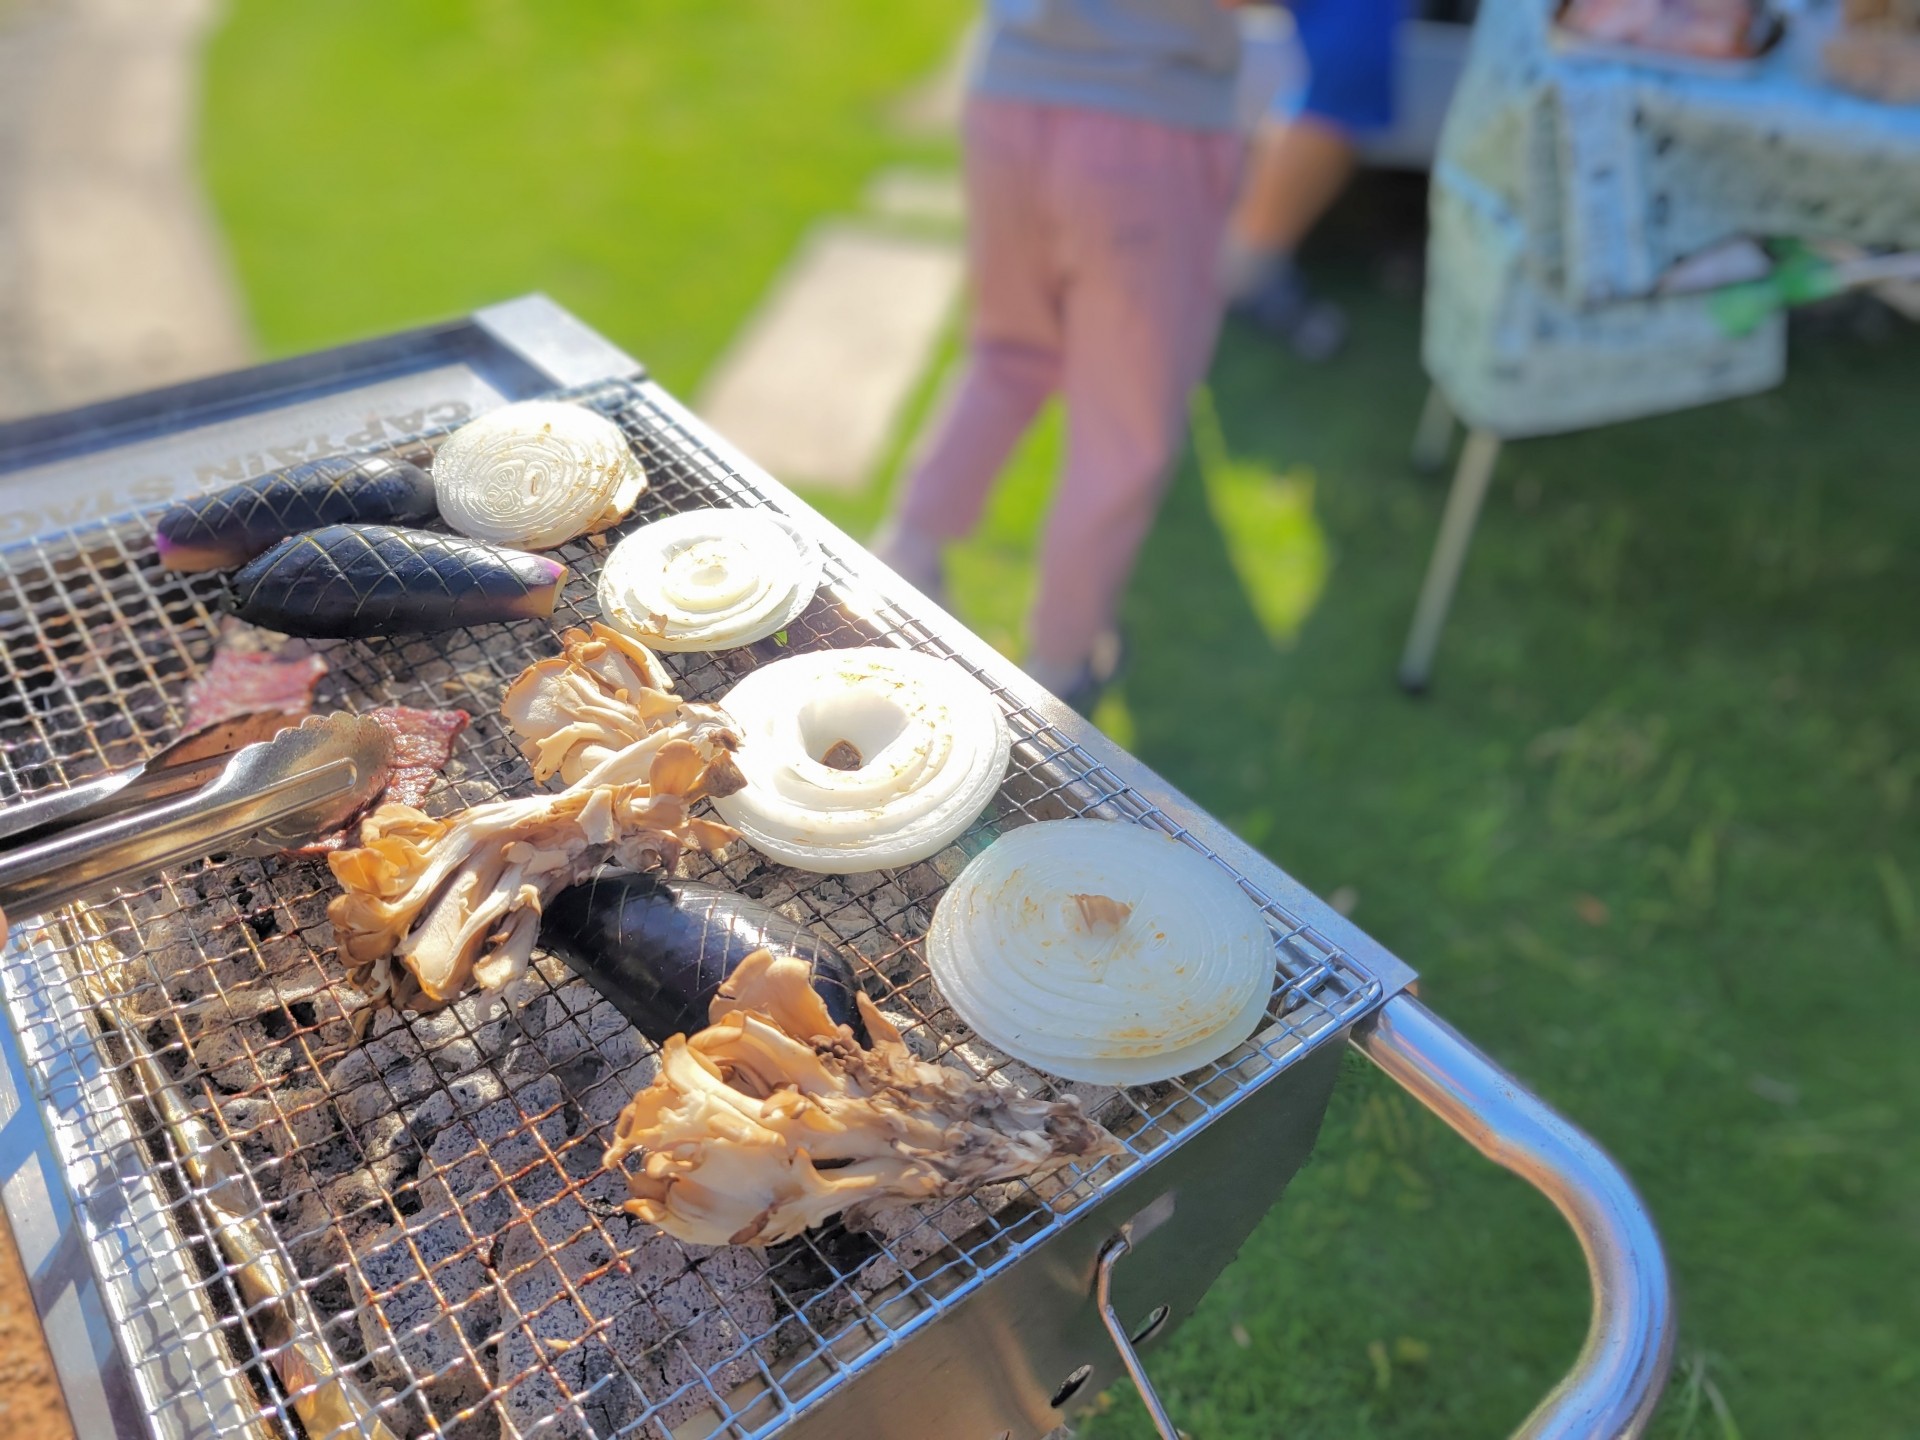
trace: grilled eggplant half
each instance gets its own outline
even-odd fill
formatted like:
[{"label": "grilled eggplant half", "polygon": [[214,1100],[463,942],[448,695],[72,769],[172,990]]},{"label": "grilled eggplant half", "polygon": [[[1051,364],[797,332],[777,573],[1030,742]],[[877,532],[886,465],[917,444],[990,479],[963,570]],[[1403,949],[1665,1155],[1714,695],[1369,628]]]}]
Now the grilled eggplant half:
[{"label": "grilled eggplant half", "polygon": [[289,536],[340,522],[409,523],[430,520],[437,514],[433,478],[409,462],[383,458],[329,457],[256,477],[227,488],[174,505],[158,520],[155,541],[162,563],[175,570],[194,571],[237,567]]},{"label": "grilled eggplant half", "polygon": [[452,535],[377,525],[336,525],[287,538],[247,564],[234,576],[235,610],[241,619],[293,636],[346,638],[428,632],[510,619],[550,616],[567,569],[556,561]]},{"label": "grilled eggplant half", "polygon": [[540,942],[616,1006],[644,1034],[657,1042],[706,1027],[714,994],[743,958],[765,948],[779,957],[797,957],[811,965],[813,987],[835,1022],[849,1026],[863,1045],[867,1037],[855,1000],[857,986],[849,956],[832,940],[766,906],[714,886],[641,872],[607,870],[556,895],[544,908]]}]

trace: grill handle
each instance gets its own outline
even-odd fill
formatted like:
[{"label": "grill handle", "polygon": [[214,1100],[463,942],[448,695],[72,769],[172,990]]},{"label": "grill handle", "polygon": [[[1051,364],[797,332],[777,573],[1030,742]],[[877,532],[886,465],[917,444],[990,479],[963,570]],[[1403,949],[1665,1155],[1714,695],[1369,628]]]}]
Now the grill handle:
[{"label": "grill handle", "polygon": [[1147,1373],[1133,1341],[1117,1314],[1111,1295],[1113,1268],[1130,1249],[1132,1227],[1126,1225],[1102,1247],[1096,1261],[1095,1301],[1103,1324],[1154,1423],[1158,1440],[1183,1440],[1183,1433],[1177,1430]]},{"label": "grill handle", "polygon": [[1673,1303],[1665,1255],[1650,1216],[1625,1175],[1603,1150],[1418,1000],[1405,993],[1394,996],[1355,1032],[1356,1047],[1487,1157],[1529,1182],[1556,1205],[1577,1236],[1588,1262],[1594,1304],[1587,1339],[1572,1369],[1515,1432],[1515,1440],[1627,1440],[1642,1435],[1669,1374],[1674,1343]]}]

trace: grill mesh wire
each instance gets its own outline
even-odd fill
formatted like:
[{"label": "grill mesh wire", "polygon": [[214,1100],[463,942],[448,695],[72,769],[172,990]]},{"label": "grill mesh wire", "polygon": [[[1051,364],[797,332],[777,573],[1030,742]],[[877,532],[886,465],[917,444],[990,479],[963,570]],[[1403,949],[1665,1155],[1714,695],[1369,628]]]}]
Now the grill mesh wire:
[{"label": "grill mesh wire", "polygon": [[[651,1074],[650,1051],[607,1004],[549,960],[537,969],[526,1004],[492,1012],[467,1003],[433,1017],[382,1017],[369,1042],[406,1063],[353,1060],[352,1007],[323,911],[333,885],[322,862],[214,858],[92,907],[114,946],[80,943],[69,926],[42,932],[51,967],[8,965],[7,1003],[36,1063],[97,1043],[123,1115],[80,1116],[67,1179],[92,1226],[112,1227],[116,1189],[131,1163],[157,1176],[176,1204],[177,1244],[200,1276],[211,1324],[272,1430],[296,1433],[271,1365],[276,1353],[247,1318],[230,1260],[205,1242],[206,1208],[140,1101],[140,1077],[110,1027],[134,1024],[172,1082],[236,1159],[247,1206],[263,1216],[323,1325],[326,1343],[399,1434],[623,1434],[762,1435],[988,1277],[1034,1249],[1101,1190],[1361,1014],[1379,993],[1373,980],[1239,876],[1270,919],[1279,964],[1266,1027],[1223,1061],[1169,1084],[1092,1097],[1128,1153],[1088,1169],[918,1211],[880,1237],[810,1236],[773,1252],[707,1251],[651,1236],[616,1210],[620,1180],[596,1169],[611,1115]],[[31,540],[0,555],[0,782],[8,799],[142,759],[177,731],[186,683],[209,663],[222,581],[159,569],[143,520]],[[923,1053],[1046,1087],[971,1036],[929,985],[917,945],[941,888],[997,832],[1030,820],[1090,815],[1160,827],[1207,853],[1204,845],[1019,699],[998,691],[1015,733],[1012,765],[996,803],[959,843],[925,863],[883,874],[823,878],[785,870],[737,847],[728,861],[691,856],[686,873],[731,886],[823,927],[857,952],[862,983]],[[531,787],[530,774],[496,716],[501,689],[527,664],[557,652],[556,630],[593,619],[598,547],[589,540],[559,552],[575,569],[553,623],[526,622],[332,647],[320,707],[461,706],[475,717],[429,807],[437,813]],[[651,485],[630,525],[686,508],[769,504],[651,385],[621,380],[573,393],[619,423],[646,464]],[[893,644],[950,655],[937,625],[896,607],[849,572],[827,539],[826,586],[785,638],[791,648]],[[741,652],[665,657],[689,698],[716,699],[745,671],[787,651],[769,641]],[[113,1152],[110,1119],[145,1127],[140,1155]],[[119,990],[110,1015],[80,1001],[87,980]]]}]

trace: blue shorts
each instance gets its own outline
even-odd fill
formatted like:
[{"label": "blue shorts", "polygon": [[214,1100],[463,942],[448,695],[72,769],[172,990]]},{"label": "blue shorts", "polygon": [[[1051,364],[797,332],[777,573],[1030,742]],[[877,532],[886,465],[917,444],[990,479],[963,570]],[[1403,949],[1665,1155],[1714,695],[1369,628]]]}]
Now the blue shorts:
[{"label": "blue shorts", "polygon": [[1393,123],[1395,103],[1395,34],[1408,9],[1407,0],[1290,0],[1295,28],[1309,71],[1304,97],[1299,100],[1297,112],[1353,134],[1384,130]]}]

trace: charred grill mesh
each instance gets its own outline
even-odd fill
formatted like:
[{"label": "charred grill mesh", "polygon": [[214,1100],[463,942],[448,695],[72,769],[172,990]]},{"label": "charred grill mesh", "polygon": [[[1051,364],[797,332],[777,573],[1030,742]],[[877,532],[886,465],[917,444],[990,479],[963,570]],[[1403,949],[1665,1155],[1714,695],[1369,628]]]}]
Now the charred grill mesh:
[{"label": "charred grill mesh", "polygon": [[[652,1074],[652,1051],[609,1005],[551,960],[540,962],[530,1001],[511,1009],[468,1002],[429,1017],[381,1015],[357,1041],[359,998],[344,982],[323,910],[333,888],[322,862],[212,858],[91,909],[110,945],[57,922],[8,953],[5,997],[31,1063],[46,1073],[105,1067],[111,1102],[57,1093],[51,1103],[78,1111],[63,1163],[89,1233],[116,1232],[129,1270],[169,1245],[197,1279],[205,1332],[174,1326],[172,1344],[212,1341],[258,1402],[247,1424],[295,1435],[269,1337],[248,1309],[231,1260],[207,1240],[211,1211],[155,1120],[131,1046],[158,1056],[158,1068],[238,1164],[222,1199],[263,1216],[340,1366],[372,1397],[396,1435],[763,1434],[1001,1267],[1016,1262],[1108,1183],[1349,1022],[1377,996],[1377,984],[1243,880],[1272,922],[1279,965],[1266,1029],[1219,1064],[1169,1085],[1087,1095],[1130,1153],[1091,1169],[911,1213],[881,1235],[813,1235],[772,1252],[704,1251],[655,1235],[617,1210],[624,1186],[597,1166],[613,1115]],[[143,520],[29,541],[0,555],[0,785],[7,799],[140,759],[181,723],[184,684],[208,664],[222,581],[160,570]],[[973,1039],[931,989],[917,947],[941,888],[995,832],[1032,819],[1093,815],[1159,826],[1206,848],[1044,718],[1000,691],[1015,730],[1014,761],[997,802],[960,843],[932,860],[891,873],[821,878],[783,869],[738,846],[725,863],[694,856],[688,869],[830,930],[860,955],[862,983],[926,1054],[1042,1083]],[[333,647],[320,705],[466,707],[475,718],[430,806],[438,813],[532,785],[496,714],[501,690],[527,663],[557,652],[556,628],[591,620],[599,545],[584,541],[560,553],[574,568],[554,624],[527,622]],[[695,506],[769,504],[653,386],[615,381],[579,394],[621,424],[652,482],[635,522]],[[891,605],[842,565],[828,536],[827,586],[785,638],[792,649],[879,643],[949,653],[936,626]],[[744,672],[785,652],[778,641],[715,656],[666,657],[687,696],[715,699]],[[171,1229],[132,1236],[122,1193],[136,1172],[156,1177],[173,1207]],[[163,1407],[171,1358],[165,1345],[132,1361]]]}]

